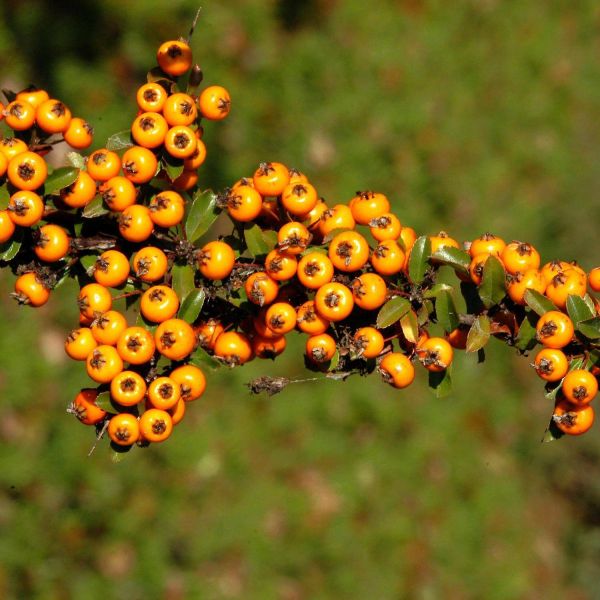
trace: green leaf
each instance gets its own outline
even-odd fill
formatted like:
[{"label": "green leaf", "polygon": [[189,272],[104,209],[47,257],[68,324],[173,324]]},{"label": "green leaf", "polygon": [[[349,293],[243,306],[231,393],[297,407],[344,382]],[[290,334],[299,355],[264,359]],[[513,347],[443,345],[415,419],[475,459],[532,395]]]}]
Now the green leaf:
[{"label": "green leaf", "polygon": [[194,278],[194,269],[188,265],[184,265],[174,264],[172,270],[172,277],[171,286],[179,298],[186,298],[191,291],[195,289]]},{"label": "green leaf", "polygon": [[459,272],[466,274],[469,272],[469,268],[471,261],[469,254],[464,250],[450,246],[442,246],[431,256],[431,260],[437,263],[450,266]]},{"label": "green leaf", "polygon": [[56,194],[76,181],[80,172],[79,168],[71,167],[62,167],[53,171],[47,178],[44,184],[44,195],[52,195]]},{"label": "green leaf", "polygon": [[376,321],[377,327],[381,329],[388,327],[397,322],[411,310],[411,304],[407,299],[398,296],[387,301],[380,309]]},{"label": "green leaf", "polygon": [[207,367],[212,370],[215,370],[223,366],[222,363],[217,360],[206,352],[202,347],[198,346],[198,347],[190,357],[190,362],[197,366],[203,366]]},{"label": "green leaf", "polygon": [[112,414],[116,414],[120,412],[119,410],[112,401],[111,396],[109,390],[101,393],[96,397],[95,404],[100,408],[108,413]]},{"label": "green leaf", "polygon": [[86,160],[79,152],[71,151],[66,154],[66,157],[71,166],[81,170],[85,168],[86,164]]},{"label": "green leaf", "polygon": [[217,218],[220,212],[216,205],[216,196],[212,191],[208,190],[204,192],[198,191],[194,196],[191,203],[188,204],[188,208],[185,220],[185,230],[188,241],[193,243],[206,233]]},{"label": "green leaf", "polygon": [[349,228],[336,228],[326,234],[322,241],[322,244],[329,244],[337,235],[350,230]]},{"label": "green leaf", "polygon": [[130,452],[134,445],[124,446],[118,445],[111,441],[110,446],[112,451],[111,456],[111,461],[116,464],[121,463],[124,459],[128,452]]},{"label": "green leaf", "polygon": [[103,201],[101,196],[97,195],[83,210],[82,215],[85,218],[94,218],[100,216],[107,215],[110,211],[106,207]]},{"label": "green leaf", "polygon": [[428,381],[429,387],[437,398],[443,398],[449,396],[452,392],[452,378],[451,374],[452,364],[448,368],[440,372],[429,372]]},{"label": "green leaf", "polygon": [[201,312],[206,296],[205,290],[201,288],[194,288],[185,297],[180,306],[178,313],[178,318],[182,319],[189,323],[193,323],[197,319]]},{"label": "green leaf", "polygon": [[551,416],[549,424],[546,430],[542,439],[542,443],[547,443],[555,441],[559,439],[565,435],[558,427],[555,422]]},{"label": "green leaf", "polygon": [[7,183],[4,183],[0,188],[0,210],[5,210],[8,206],[10,198],[10,194],[8,190]]},{"label": "green leaf", "polygon": [[420,326],[425,325],[430,319],[430,315],[433,313],[434,309],[433,303],[430,299],[426,299],[423,304],[419,309],[417,315],[417,321]]},{"label": "green leaf", "polygon": [[583,299],[589,308],[592,312],[593,316],[594,315],[596,314],[596,310],[593,299],[592,298],[587,292],[583,298]]},{"label": "green leaf", "polygon": [[414,283],[419,283],[423,281],[429,265],[428,261],[431,254],[431,242],[428,236],[420,236],[415,242],[410,252],[409,265],[409,278]]},{"label": "green leaf", "polygon": [[161,163],[169,178],[172,182],[180,176],[184,169],[183,159],[176,159],[167,154],[162,157]]},{"label": "green leaf", "polygon": [[[152,333],[154,333],[158,327],[158,323],[153,322],[147,319],[139,312],[136,319],[136,326],[143,327]],[[135,296],[132,298],[136,298]]]},{"label": "green leaf", "polygon": [[79,258],[81,264],[86,271],[89,276],[94,275],[92,270],[95,266],[97,259],[97,255],[84,255]]},{"label": "green leaf", "polygon": [[540,316],[551,310],[557,310],[556,306],[546,297],[537,291],[531,289],[527,289],[524,295],[524,299],[526,303],[534,312]]},{"label": "green leaf", "polygon": [[264,236],[261,227],[254,225],[244,230],[244,237],[247,248],[252,257],[257,257],[264,256],[272,250],[274,246],[270,246],[267,242]]},{"label": "green leaf", "polygon": [[497,304],[503,299],[506,294],[505,283],[505,273],[504,268],[499,259],[492,255],[490,255],[484,264],[482,282],[478,289],[479,295],[485,307],[489,308]]},{"label": "green leaf", "polygon": [[581,321],[577,324],[576,329],[587,338],[595,340],[600,338],[600,317],[594,317],[594,318]]},{"label": "green leaf", "polygon": [[111,151],[118,151],[127,148],[131,147],[134,145],[131,139],[131,129],[126,129],[128,130],[123,130],[112,135],[108,138],[105,148]]},{"label": "green leaf", "polygon": [[446,332],[449,332],[458,327],[459,323],[458,313],[452,296],[449,291],[443,290],[445,291],[440,292],[435,303],[437,319],[439,324],[443,327]]},{"label": "green leaf", "polygon": [[18,230],[13,236],[11,240],[9,240],[3,244],[0,244],[0,261],[9,261],[13,259],[18,253],[21,247],[22,241],[22,231]]},{"label": "green leaf", "polygon": [[424,298],[435,298],[441,293],[445,291],[451,292],[454,288],[452,286],[444,283],[437,283],[424,293]]},{"label": "green leaf", "polygon": [[577,324],[582,321],[586,321],[595,317],[595,311],[589,307],[585,300],[581,297],[576,295],[568,295],[566,305],[567,312],[574,324],[577,330]]},{"label": "green leaf", "polygon": [[537,315],[531,311],[528,311],[520,326],[515,341],[515,347],[522,352],[532,349],[537,343],[536,333],[537,333],[535,325],[537,320]]},{"label": "green leaf", "polygon": [[466,350],[468,352],[475,352],[482,348],[486,345],[490,338],[491,325],[488,317],[484,315],[479,315],[475,320],[468,333],[467,339]]},{"label": "green leaf", "polygon": [[407,341],[411,343],[416,343],[418,339],[419,335],[419,328],[418,324],[417,317],[413,310],[409,310],[400,320],[400,323],[403,334]]}]

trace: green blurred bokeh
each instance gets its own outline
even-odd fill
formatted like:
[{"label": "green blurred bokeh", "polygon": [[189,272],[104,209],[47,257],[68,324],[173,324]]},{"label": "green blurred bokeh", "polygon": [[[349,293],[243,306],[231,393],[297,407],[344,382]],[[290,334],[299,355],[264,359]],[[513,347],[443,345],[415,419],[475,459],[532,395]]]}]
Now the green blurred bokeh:
[{"label": "green blurred bokeh", "polygon": [[[597,433],[548,445],[539,444],[551,410],[527,359],[492,341],[483,366],[467,355],[456,361],[454,396],[437,401],[421,382],[401,393],[389,389],[377,379],[297,383],[272,398],[250,396],[244,383],[261,374],[303,377],[301,341],[295,338],[280,360],[209,374],[209,388],[167,443],[129,454],[121,464],[113,464],[104,443],[88,458],[94,434],[64,412],[77,389],[88,384],[81,365],[68,362],[62,351],[64,335],[77,324],[74,283],[63,286],[41,310],[18,309],[7,295],[14,277],[2,272],[0,286],[0,597],[8,599],[279,599],[596,598],[600,568],[600,448]],[[218,189],[253,171],[260,160],[279,160],[304,170],[329,202],[345,202],[360,188],[388,193],[403,222],[426,234],[445,229],[458,239],[471,239],[486,231],[536,244],[545,259],[576,259],[586,268],[599,264],[600,8],[597,2],[519,1],[322,0],[206,0],[192,45],[207,82],[229,87],[234,102],[229,120],[205,127],[209,157],[200,174],[204,185]],[[127,128],[136,110],[133,96],[162,41],[186,34],[197,5],[190,1],[56,2],[6,0],[0,9],[0,78],[3,86],[43,85],[95,125],[97,147],[113,132]]]}]

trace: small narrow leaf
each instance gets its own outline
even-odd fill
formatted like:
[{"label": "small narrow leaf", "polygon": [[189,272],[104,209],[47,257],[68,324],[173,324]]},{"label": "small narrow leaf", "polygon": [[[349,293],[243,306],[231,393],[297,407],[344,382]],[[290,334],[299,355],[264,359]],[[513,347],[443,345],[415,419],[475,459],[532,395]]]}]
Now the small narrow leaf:
[{"label": "small narrow leaf", "polygon": [[568,295],[566,305],[567,312],[576,327],[579,322],[595,318],[595,311],[590,309],[590,308],[586,302],[582,297],[575,295]]},{"label": "small narrow leaf", "polygon": [[0,261],[9,261],[13,259],[18,253],[20,249],[21,245],[21,241],[11,240],[0,245]]},{"label": "small narrow leaf", "polygon": [[459,323],[458,313],[452,296],[450,292],[445,290],[439,293],[435,303],[437,320],[447,333],[458,327]]},{"label": "small narrow leaf", "polygon": [[431,242],[428,236],[420,236],[415,242],[410,252],[409,265],[409,274],[410,280],[414,283],[419,283],[423,281],[429,264],[428,261],[431,254]]},{"label": "small narrow leaf", "polygon": [[116,464],[121,463],[134,446],[133,445],[125,446],[118,445],[111,441],[110,446],[112,451],[111,456],[111,461]]},{"label": "small narrow leaf", "polygon": [[593,340],[600,339],[600,317],[594,317],[594,318],[582,321],[577,324],[576,329],[586,337]]},{"label": "small narrow leaf", "polygon": [[564,434],[558,427],[555,422],[551,416],[549,424],[546,430],[542,439],[542,443],[549,443],[557,440],[561,438]]},{"label": "small narrow leaf", "polygon": [[85,255],[78,258],[81,264],[86,271],[87,276],[93,276],[93,270],[95,266],[97,259],[97,255]]},{"label": "small narrow leaf", "polygon": [[593,299],[590,295],[586,293],[583,299],[589,308],[592,312],[593,316],[594,315],[596,314],[596,310]]},{"label": "small narrow leaf", "polygon": [[490,320],[486,315],[479,315],[475,320],[469,331],[467,338],[466,351],[469,352],[475,352],[484,347],[490,339],[490,333],[491,329]]},{"label": "small narrow leaf", "polygon": [[71,151],[66,154],[67,159],[71,165],[71,166],[81,170],[85,168],[86,164],[86,160],[79,152]]},{"label": "small narrow leaf", "polygon": [[262,229],[257,225],[254,225],[244,230],[244,238],[248,251],[252,257],[256,257],[265,256],[273,247],[268,245],[262,233]]},{"label": "small narrow leaf", "polygon": [[490,255],[484,264],[482,282],[478,289],[480,297],[485,307],[489,308],[501,302],[506,294],[505,283],[505,273],[504,268],[499,259],[492,255]]},{"label": "small narrow leaf", "polygon": [[526,303],[534,312],[540,316],[551,310],[557,310],[554,304],[550,300],[540,293],[531,289],[527,289],[524,295],[524,299]]},{"label": "small narrow leaf", "polygon": [[113,414],[117,414],[119,411],[113,403],[111,399],[110,391],[106,391],[101,393],[96,397],[95,404],[100,408],[108,413]]},{"label": "small narrow leaf", "polygon": [[220,212],[216,205],[216,196],[211,190],[203,192],[199,192],[194,195],[192,202],[188,204],[188,208],[185,223],[185,230],[188,241],[193,243],[201,237],[211,226],[217,218]]},{"label": "small narrow leaf", "polygon": [[202,347],[198,346],[198,347],[191,356],[190,359],[191,363],[197,366],[203,366],[207,367],[212,370],[215,370],[223,366],[222,363],[217,360],[207,353]]},{"label": "small narrow leaf", "polygon": [[409,310],[409,312],[402,317],[401,316],[400,323],[403,334],[407,341],[411,343],[415,343],[418,341],[419,333],[419,329],[418,324],[417,317],[413,310]]},{"label": "small narrow leaf", "polygon": [[431,257],[431,261],[437,263],[450,266],[458,272],[465,274],[468,274],[471,259],[468,253],[464,250],[450,246],[441,246]]},{"label": "small narrow leaf", "polygon": [[448,368],[440,372],[429,372],[428,383],[431,390],[437,398],[443,398],[449,396],[452,392],[452,379],[451,372],[452,364]]},{"label": "small narrow leaf", "polygon": [[522,352],[532,349],[537,343],[535,322],[538,320],[534,312],[528,311],[520,326],[515,341],[515,347]]},{"label": "small narrow leaf", "polygon": [[322,241],[322,244],[328,244],[339,234],[344,232],[349,231],[349,228],[336,228],[326,234]]},{"label": "small narrow leaf", "polygon": [[184,265],[174,264],[172,270],[172,277],[171,286],[179,298],[185,298],[194,288],[194,269],[188,265]]},{"label": "small narrow leaf", "polygon": [[0,210],[5,210],[8,206],[10,198],[10,196],[7,185],[5,182],[4,184],[0,186]]},{"label": "small narrow leaf", "polygon": [[44,195],[52,195],[56,194],[76,181],[80,171],[79,168],[71,167],[62,167],[53,171],[47,178],[44,184]]},{"label": "small narrow leaf", "polygon": [[161,162],[162,166],[166,172],[170,180],[173,181],[179,177],[183,171],[184,167],[183,160],[179,159],[174,159],[169,155],[165,155]]},{"label": "small narrow leaf", "polygon": [[118,151],[123,149],[128,148],[134,145],[131,139],[131,129],[126,129],[128,130],[123,130],[112,135],[107,139],[106,148],[111,151]]},{"label": "small narrow leaf", "polygon": [[106,207],[103,201],[101,196],[97,195],[83,210],[82,215],[85,218],[93,218],[105,215],[110,212]]},{"label": "small narrow leaf", "polygon": [[9,261],[13,259],[18,253],[21,247],[22,241],[22,231],[17,231],[13,236],[11,240],[9,240],[3,244],[0,244],[0,261]]},{"label": "small narrow leaf", "polygon": [[452,291],[453,287],[447,284],[443,283],[437,283],[424,293],[424,298],[436,298],[441,292],[448,291]]},{"label": "small narrow leaf", "polygon": [[430,316],[433,312],[434,308],[433,303],[430,299],[426,299],[423,304],[419,309],[417,315],[417,319],[419,326],[422,326],[429,322]]},{"label": "small narrow leaf", "polygon": [[378,328],[385,328],[397,322],[411,310],[411,303],[405,298],[399,297],[395,297],[386,302],[379,311],[376,322]]},{"label": "small narrow leaf", "polygon": [[183,300],[180,306],[178,314],[178,318],[186,321],[189,323],[193,323],[199,316],[203,307],[206,295],[205,290],[200,288],[194,288]]}]

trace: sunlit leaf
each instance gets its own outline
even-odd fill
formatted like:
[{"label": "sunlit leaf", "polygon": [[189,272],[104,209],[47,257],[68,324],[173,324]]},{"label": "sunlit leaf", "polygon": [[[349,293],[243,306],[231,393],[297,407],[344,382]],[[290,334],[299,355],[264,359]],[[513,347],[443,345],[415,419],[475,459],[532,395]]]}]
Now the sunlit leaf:
[{"label": "sunlit leaf", "polygon": [[586,337],[593,340],[600,339],[600,317],[596,317],[584,321],[580,321],[575,328]]},{"label": "sunlit leaf", "polygon": [[194,288],[184,298],[180,306],[178,314],[178,318],[185,320],[189,323],[193,323],[199,316],[203,307],[206,296],[205,290],[200,288]]},{"label": "sunlit leaf", "polygon": [[216,205],[216,196],[212,191],[208,190],[203,192],[197,192],[187,207],[187,212],[185,220],[185,230],[187,238],[192,243],[199,239],[211,226],[217,218],[220,212]]},{"label": "sunlit leaf", "polygon": [[112,135],[107,139],[106,148],[111,151],[118,151],[123,149],[128,148],[134,145],[131,138],[131,129],[126,129],[128,130],[123,130]]},{"label": "sunlit leaf", "polygon": [[436,283],[429,289],[424,293],[424,298],[435,298],[442,292],[446,291],[450,292],[454,289],[452,286],[444,283]]},{"label": "sunlit leaf", "polygon": [[538,317],[532,312],[528,312],[520,325],[518,333],[515,342],[515,347],[522,352],[532,349],[537,343],[536,333],[537,335],[535,324]]},{"label": "sunlit leaf", "polygon": [[97,259],[97,255],[84,255],[79,257],[80,264],[82,265],[88,275],[91,276],[93,275],[93,270],[95,266]]},{"label": "sunlit leaf", "polygon": [[441,398],[446,397],[452,393],[452,374],[451,376],[452,364],[448,368],[440,372],[429,372],[428,381],[429,387],[437,398]]},{"label": "sunlit leaf", "polygon": [[490,319],[485,315],[479,315],[475,320],[469,331],[467,336],[466,351],[469,352],[475,352],[484,347],[490,339],[490,334],[491,328]]},{"label": "sunlit leaf", "polygon": [[555,305],[546,297],[537,291],[531,289],[527,289],[524,295],[524,299],[526,303],[534,312],[540,316],[551,310],[557,310]]},{"label": "sunlit leaf", "polygon": [[567,312],[577,329],[577,324],[582,321],[586,321],[595,317],[595,311],[589,307],[585,300],[581,297],[576,295],[568,295],[566,305]]},{"label": "sunlit leaf", "polygon": [[207,353],[202,347],[198,346],[198,347],[190,357],[191,363],[195,365],[200,367],[204,366],[212,370],[215,370],[223,366],[222,363]]},{"label": "sunlit leaf", "polygon": [[9,261],[13,259],[18,253],[21,247],[22,243],[22,231],[18,230],[13,236],[12,239],[0,245],[0,261]]},{"label": "sunlit leaf", "polygon": [[555,441],[561,438],[564,434],[558,427],[555,422],[551,416],[549,424],[546,430],[542,439],[542,443],[547,443]]},{"label": "sunlit leaf", "polygon": [[172,279],[171,286],[179,298],[184,298],[195,288],[194,281],[194,270],[189,264],[182,265],[175,263],[172,268]]},{"label": "sunlit leaf", "polygon": [[409,278],[414,283],[418,283],[422,282],[429,266],[429,262],[428,261],[431,254],[431,242],[428,236],[420,236],[415,242],[410,252],[409,265]]},{"label": "sunlit leaf", "polygon": [[459,324],[458,312],[455,305],[452,295],[449,291],[445,290],[438,294],[435,305],[438,323],[443,327],[446,332],[449,332],[455,329]]},{"label": "sunlit leaf", "polygon": [[376,322],[378,328],[385,328],[397,322],[411,310],[411,303],[405,298],[399,297],[395,297],[386,302],[379,311]]},{"label": "sunlit leaf", "polygon": [[108,413],[113,414],[119,413],[119,409],[116,407],[112,401],[111,396],[109,391],[106,391],[99,394],[98,395],[95,400],[95,404],[100,408]]},{"label": "sunlit leaf", "polygon": [[478,289],[479,295],[485,307],[489,308],[501,302],[506,294],[505,281],[505,273],[504,268],[499,259],[492,255],[487,258],[483,268],[483,275],[481,284]]},{"label": "sunlit leaf", "polygon": [[4,184],[0,186],[0,210],[5,210],[8,206],[10,198],[10,194],[8,190],[7,183],[4,183]]},{"label": "sunlit leaf", "polygon": [[71,151],[66,154],[67,159],[71,165],[71,166],[81,170],[85,168],[86,164],[86,159],[79,153],[75,151]]},{"label": "sunlit leaf", "polygon": [[467,274],[470,266],[471,259],[468,253],[464,250],[450,246],[441,246],[431,257],[432,262],[450,266],[458,272],[465,274]]},{"label": "sunlit leaf", "polygon": [[94,218],[100,216],[106,215],[110,212],[103,202],[102,197],[98,195],[88,204],[87,204],[83,210],[82,215],[85,218]]},{"label": "sunlit leaf", "polygon": [[252,257],[257,257],[264,256],[273,249],[274,245],[270,246],[264,236],[261,227],[257,225],[254,225],[244,230],[244,238],[248,251]]},{"label": "sunlit leaf", "polygon": [[56,194],[76,181],[80,171],[79,168],[73,167],[62,167],[53,171],[47,178],[44,184],[44,195],[51,195]]},{"label": "sunlit leaf", "polygon": [[417,317],[413,310],[409,310],[400,320],[400,323],[403,334],[407,341],[411,343],[416,343],[418,339],[419,335],[419,329]]},{"label": "sunlit leaf", "polygon": [[165,155],[161,162],[162,166],[166,172],[170,180],[173,181],[179,177],[182,173],[184,169],[183,159],[175,159],[169,155]]}]

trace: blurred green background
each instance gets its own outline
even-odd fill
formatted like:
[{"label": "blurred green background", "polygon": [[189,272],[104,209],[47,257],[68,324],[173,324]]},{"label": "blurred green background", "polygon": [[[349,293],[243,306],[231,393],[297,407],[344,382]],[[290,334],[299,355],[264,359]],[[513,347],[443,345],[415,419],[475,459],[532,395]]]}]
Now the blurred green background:
[{"label": "blurred green background", "polygon": [[[597,432],[547,445],[540,443],[551,409],[526,358],[493,341],[485,365],[462,355],[455,370],[455,394],[437,401],[421,382],[399,393],[377,379],[295,384],[274,398],[251,397],[243,383],[261,374],[303,376],[300,342],[296,340],[277,363],[261,361],[238,370],[209,373],[209,388],[167,443],[132,453],[114,465],[104,443],[88,458],[93,433],[64,412],[75,391],[89,383],[80,365],[66,361],[62,348],[65,333],[77,324],[74,284],[66,284],[42,310],[18,309],[8,296],[14,276],[0,274],[0,597],[7,599],[337,599],[538,598],[583,599],[600,597],[600,445]],[[355,0],[206,0],[192,45],[207,82],[229,87],[234,102],[229,120],[205,127],[209,157],[200,174],[204,185],[218,189],[253,171],[260,160],[280,160],[305,171],[328,202],[347,202],[358,188],[388,193],[403,222],[426,234],[445,229],[458,239],[471,239],[486,231],[536,244],[545,259],[577,259],[586,269],[598,264],[600,209],[600,6],[594,1],[457,0],[452,2],[401,0],[366,3]],[[127,128],[135,112],[134,92],[152,65],[159,42],[186,34],[197,5],[188,1],[27,1],[5,0],[0,7],[0,79],[4,87],[43,85],[95,125],[98,147],[115,131]]]}]

